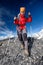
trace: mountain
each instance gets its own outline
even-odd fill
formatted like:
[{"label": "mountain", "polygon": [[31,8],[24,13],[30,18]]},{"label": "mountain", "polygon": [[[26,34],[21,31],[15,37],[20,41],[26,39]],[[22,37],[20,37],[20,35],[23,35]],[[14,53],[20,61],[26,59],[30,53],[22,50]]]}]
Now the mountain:
[{"label": "mountain", "polygon": [[[32,37],[39,39],[43,39],[43,30],[42,28],[39,32],[35,33],[32,34]],[[0,36],[0,40],[2,40],[12,38],[15,36],[11,34],[7,35],[9,36]],[[28,35],[26,36],[31,37],[31,34],[30,36]],[[29,34],[29,33],[28,32],[28,34]],[[16,36],[17,38],[17,35]]]},{"label": "mountain", "polygon": [[33,34],[33,38],[34,37],[38,39],[42,39],[43,37],[43,29],[40,29],[42,30],[38,32]]},{"label": "mountain", "polygon": [[[10,39],[10,43],[9,40],[5,40],[0,42],[1,43],[3,44],[0,46],[0,65],[43,65],[43,41],[41,40],[36,39],[28,38],[29,47],[30,51],[30,56],[26,56],[24,53],[24,49],[21,49],[21,43],[18,38],[14,38],[16,39]],[[11,40],[12,40],[12,41],[11,42]]]},{"label": "mountain", "polygon": [[14,38],[14,35],[11,34],[10,36],[10,34],[6,36],[0,36],[0,41],[3,40],[7,39]]}]

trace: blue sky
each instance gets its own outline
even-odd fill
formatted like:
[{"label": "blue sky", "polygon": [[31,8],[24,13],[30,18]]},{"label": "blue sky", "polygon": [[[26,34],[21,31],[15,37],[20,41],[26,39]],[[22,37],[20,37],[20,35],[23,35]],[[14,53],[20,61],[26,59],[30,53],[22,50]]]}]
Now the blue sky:
[{"label": "blue sky", "polygon": [[[25,13],[26,17],[28,17],[28,13],[30,10],[32,17],[32,24],[31,22],[32,28],[32,33],[35,33],[39,31],[43,28],[43,0],[0,0],[0,37],[3,36],[1,37],[5,36],[3,37],[8,36],[13,35],[11,36],[15,35],[16,37],[16,25],[13,24],[14,19],[13,21],[14,16],[17,16],[19,12],[19,8],[23,6],[26,7],[26,15]],[[28,23],[26,24],[27,28],[27,30],[30,34],[30,23]]]}]

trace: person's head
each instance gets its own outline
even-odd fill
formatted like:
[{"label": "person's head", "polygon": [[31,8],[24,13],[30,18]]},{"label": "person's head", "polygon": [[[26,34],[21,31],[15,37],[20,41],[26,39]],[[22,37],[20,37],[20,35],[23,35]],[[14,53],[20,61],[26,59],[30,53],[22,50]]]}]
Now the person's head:
[{"label": "person's head", "polygon": [[25,14],[25,7],[20,7],[20,12],[21,14]]}]

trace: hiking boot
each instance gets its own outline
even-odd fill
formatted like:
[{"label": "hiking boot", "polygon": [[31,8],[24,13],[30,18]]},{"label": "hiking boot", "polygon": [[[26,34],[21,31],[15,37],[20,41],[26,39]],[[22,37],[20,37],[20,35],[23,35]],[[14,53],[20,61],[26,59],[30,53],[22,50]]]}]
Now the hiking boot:
[{"label": "hiking boot", "polygon": [[29,53],[27,49],[25,49],[24,52],[26,55],[29,55]]},{"label": "hiking boot", "polygon": [[24,49],[24,45],[22,44],[21,43],[21,48]]}]

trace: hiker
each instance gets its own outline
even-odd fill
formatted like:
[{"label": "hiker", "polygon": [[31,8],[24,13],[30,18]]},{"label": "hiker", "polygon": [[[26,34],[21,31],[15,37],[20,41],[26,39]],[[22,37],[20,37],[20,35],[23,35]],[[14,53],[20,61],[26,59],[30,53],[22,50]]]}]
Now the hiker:
[{"label": "hiker", "polygon": [[29,55],[28,48],[28,42],[27,37],[26,24],[28,22],[32,22],[32,17],[29,11],[28,16],[30,17],[26,18],[25,15],[25,11],[26,11],[25,7],[20,7],[20,12],[17,17],[14,17],[14,24],[18,25],[17,26],[16,29],[17,27],[17,33],[18,37],[21,42],[21,47],[25,49],[24,50],[25,54]]}]

